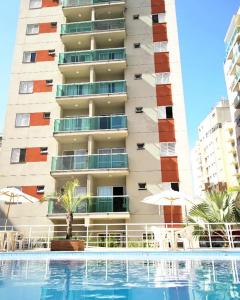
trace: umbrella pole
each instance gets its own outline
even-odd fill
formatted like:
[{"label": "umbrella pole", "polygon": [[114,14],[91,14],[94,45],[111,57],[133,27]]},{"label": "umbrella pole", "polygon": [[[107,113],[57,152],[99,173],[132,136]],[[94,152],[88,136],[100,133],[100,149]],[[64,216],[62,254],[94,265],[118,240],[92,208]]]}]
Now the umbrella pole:
[{"label": "umbrella pole", "polygon": [[5,232],[7,228],[7,224],[9,215],[11,202],[13,198],[13,195],[11,195],[10,200],[8,206],[8,208],[5,222]]}]

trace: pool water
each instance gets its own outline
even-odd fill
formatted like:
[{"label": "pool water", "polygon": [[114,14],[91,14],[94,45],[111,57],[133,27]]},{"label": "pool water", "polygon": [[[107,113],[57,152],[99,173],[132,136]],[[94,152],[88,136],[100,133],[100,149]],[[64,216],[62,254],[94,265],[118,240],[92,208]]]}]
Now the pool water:
[{"label": "pool water", "polygon": [[146,300],[198,300],[202,299],[207,300],[219,300],[240,299],[240,280],[239,276],[240,268],[240,261],[234,260],[170,260],[163,259],[159,260],[140,261],[124,260],[119,261],[99,260],[44,260],[38,261],[32,260],[28,261],[24,260],[8,260],[0,261],[0,300],[50,300],[113,299]]}]

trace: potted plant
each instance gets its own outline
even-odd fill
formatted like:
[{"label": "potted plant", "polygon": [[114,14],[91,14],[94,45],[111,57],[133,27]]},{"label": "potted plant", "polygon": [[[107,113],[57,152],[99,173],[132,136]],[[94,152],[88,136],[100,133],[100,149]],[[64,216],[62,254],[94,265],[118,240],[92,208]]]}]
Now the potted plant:
[{"label": "potted plant", "polygon": [[58,202],[58,203],[66,212],[66,222],[67,226],[66,235],[66,240],[53,240],[51,243],[51,251],[83,251],[85,247],[84,241],[80,240],[73,240],[72,237],[73,236],[72,231],[73,220],[74,220],[73,214],[76,210],[77,206],[83,201],[88,199],[87,195],[76,196],[76,189],[79,185],[79,182],[76,178],[75,180],[66,182],[64,186],[64,191],[48,198],[53,199]]}]

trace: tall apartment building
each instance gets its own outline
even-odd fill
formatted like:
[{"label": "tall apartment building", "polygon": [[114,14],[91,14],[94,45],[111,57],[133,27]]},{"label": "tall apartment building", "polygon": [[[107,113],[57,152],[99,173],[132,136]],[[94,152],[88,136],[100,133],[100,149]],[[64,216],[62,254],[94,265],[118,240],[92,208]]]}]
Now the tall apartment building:
[{"label": "tall apartment building", "polygon": [[240,7],[236,15],[234,15],[229,26],[225,39],[226,49],[226,57],[224,66],[224,70],[227,89],[228,94],[228,98],[230,102],[230,106],[232,119],[235,123],[234,130],[234,134],[236,138],[237,143],[238,161],[240,161]]},{"label": "tall apartment building", "polygon": [[198,127],[198,140],[195,149],[195,165],[194,163],[196,177],[195,178],[197,191],[201,193],[212,188],[217,188],[220,190],[225,190],[229,187],[236,186],[237,182],[236,174],[239,173],[235,138],[233,128],[234,126],[231,117],[229,101],[225,100],[221,100],[211,111]]},{"label": "tall apartment building", "polygon": [[[64,0],[62,4],[57,0],[22,0],[21,5],[6,122],[2,152],[0,186],[18,186],[22,191],[39,198],[57,191],[61,191],[66,181],[78,178],[81,183],[76,193],[87,193],[91,199],[77,208],[75,218],[79,223],[90,222],[112,222],[116,223],[133,222],[149,222],[170,221],[169,208],[166,207],[160,217],[157,207],[140,203],[145,197],[162,189],[170,188],[192,194],[190,167],[181,72],[175,5],[174,0]],[[12,206],[11,219],[13,223],[22,223],[43,224],[64,222],[64,211],[54,202],[40,206]],[[181,208],[176,208],[174,221],[181,221]]]}]

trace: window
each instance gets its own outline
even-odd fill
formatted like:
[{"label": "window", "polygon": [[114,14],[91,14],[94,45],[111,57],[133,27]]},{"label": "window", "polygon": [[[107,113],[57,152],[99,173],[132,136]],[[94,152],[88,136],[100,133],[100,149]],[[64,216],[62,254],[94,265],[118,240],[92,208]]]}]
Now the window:
[{"label": "window", "polygon": [[19,93],[22,94],[28,94],[33,93],[33,81],[22,81],[20,82]]},{"label": "window", "polygon": [[49,55],[54,56],[55,56],[55,49],[52,49],[48,51]]},{"label": "window", "polygon": [[135,14],[134,16],[133,14],[133,20],[138,20],[139,18],[139,14]]},{"label": "window", "polygon": [[46,80],[46,85],[48,86],[52,86],[53,84],[53,80]]},{"label": "window", "polygon": [[176,154],[176,143],[174,142],[167,142],[165,143],[160,143],[160,155],[164,157],[165,156],[175,156]]},{"label": "window", "polygon": [[13,147],[11,154],[11,163],[21,163],[25,162],[26,154],[26,149],[14,148]]},{"label": "window", "polygon": [[57,27],[57,22],[51,22],[51,27]]},{"label": "window", "polygon": [[34,63],[36,60],[36,52],[27,52],[29,51],[23,53],[23,63]]},{"label": "window", "polygon": [[34,35],[39,33],[39,24],[28,24],[26,30],[26,34],[29,35]]},{"label": "window", "polygon": [[141,48],[141,44],[139,43],[134,43],[134,48]]},{"label": "window", "polygon": [[156,84],[169,84],[170,82],[170,74],[169,72],[165,72],[163,73],[156,73]]},{"label": "window", "polygon": [[16,113],[15,126],[16,127],[28,127],[30,122],[30,114],[28,113],[18,113],[17,115]]},{"label": "window", "polygon": [[152,15],[152,20],[153,24],[160,23],[164,23],[166,22],[165,18],[165,14],[163,13],[158,13],[160,14],[156,14]]},{"label": "window", "polygon": [[32,9],[41,8],[42,6],[42,0],[30,0],[29,8]]},{"label": "window", "polygon": [[141,80],[142,78],[142,74],[135,74],[134,76],[135,80]]},{"label": "window", "polygon": [[37,186],[36,191],[38,194],[43,194],[45,189],[45,186]]},{"label": "window", "polygon": [[40,150],[40,154],[48,154],[48,147],[41,147]]},{"label": "window", "polygon": [[135,110],[136,113],[143,113],[143,107],[136,107]]},{"label": "window", "polygon": [[146,185],[146,183],[138,183],[138,190],[147,190]]},{"label": "window", "polygon": [[137,143],[137,150],[144,150],[145,148],[145,144],[143,143]]},{"label": "window", "polygon": [[172,106],[161,106],[159,107],[158,108],[158,119],[172,119],[173,117],[173,111]]},{"label": "window", "polygon": [[155,53],[160,52],[168,52],[168,43],[167,41],[163,41],[161,42],[155,42],[154,45],[154,51]]},{"label": "window", "polygon": [[175,191],[179,191],[179,183],[171,183],[171,189]]},{"label": "window", "polygon": [[51,113],[49,112],[44,112],[43,114],[43,118],[46,119],[50,119]]}]

